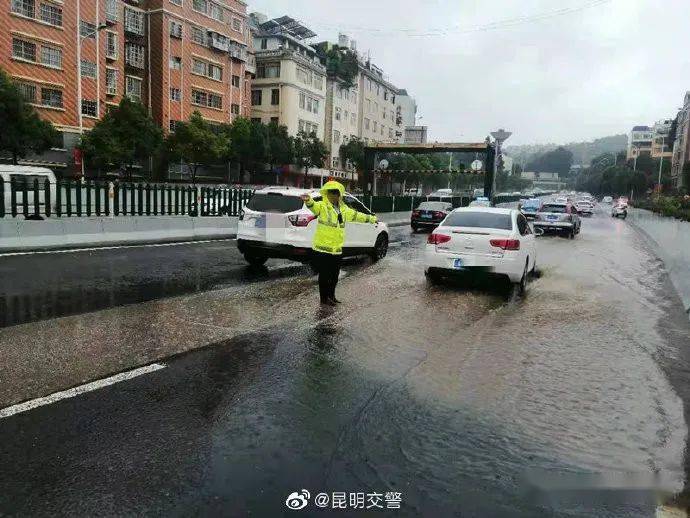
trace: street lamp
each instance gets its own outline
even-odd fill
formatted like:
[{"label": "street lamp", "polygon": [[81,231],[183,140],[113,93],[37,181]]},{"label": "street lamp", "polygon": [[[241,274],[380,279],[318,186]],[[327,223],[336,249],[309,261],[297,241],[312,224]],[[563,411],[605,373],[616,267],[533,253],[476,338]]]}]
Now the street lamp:
[{"label": "street lamp", "polygon": [[[77,104],[80,139],[83,134],[82,94],[81,57],[81,51],[82,45],[85,39],[92,36],[97,36],[98,32],[106,28],[108,24],[102,23],[98,23],[98,10],[97,13],[97,26],[95,30],[87,34],[81,35],[81,29],[80,0],[77,1],[76,16],[78,21],[77,34],[77,68]],[[84,161],[82,156],[81,161],[81,176],[84,177]],[[96,62],[97,71],[100,65],[98,57],[99,42],[97,40],[97,64]],[[100,99],[97,99],[97,106],[100,102]]]},{"label": "street lamp", "polygon": [[498,166],[499,158],[501,154],[501,147],[502,143],[506,141],[512,134],[512,132],[508,132],[502,128],[496,131],[491,132],[491,136],[495,139],[496,143],[496,149],[494,163],[494,174],[492,184],[492,195],[495,189],[496,178],[498,170]]}]

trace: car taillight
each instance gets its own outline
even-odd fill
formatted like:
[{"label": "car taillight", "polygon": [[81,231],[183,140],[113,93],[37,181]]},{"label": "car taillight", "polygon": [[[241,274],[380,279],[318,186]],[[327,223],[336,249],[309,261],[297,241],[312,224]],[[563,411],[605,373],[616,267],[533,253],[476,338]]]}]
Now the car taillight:
[{"label": "car taillight", "polygon": [[290,221],[293,226],[302,227],[306,227],[310,222],[317,217],[312,214],[301,214],[299,215],[292,215],[288,216],[288,220]]},{"label": "car taillight", "polygon": [[505,250],[520,250],[520,241],[516,239],[491,239],[490,242],[491,246]]},{"label": "car taillight", "polygon": [[420,215],[420,211],[416,210],[412,212],[412,216],[415,217],[419,217]]},{"label": "car taillight", "polygon": [[245,212],[242,208],[239,213],[238,220],[241,221],[244,219]]},{"label": "car taillight", "polygon": [[451,240],[451,238],[449,235],[433,233],[431,234],[430,234],[427,240],[427,243],[436,245],[440,244],[445,243]]},{"label": "car taillight", "polygon": [[445,213],[440,211],[434,211],[434,215],[435,217],[440,218],[445,217]]}]

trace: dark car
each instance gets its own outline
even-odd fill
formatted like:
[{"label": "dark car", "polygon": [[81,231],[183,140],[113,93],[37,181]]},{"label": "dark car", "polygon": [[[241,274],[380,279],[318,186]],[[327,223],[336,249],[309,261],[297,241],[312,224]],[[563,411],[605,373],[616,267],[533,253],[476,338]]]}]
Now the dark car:
[{"label": "dark car", "polygon": [[428,201],[426,202],[422,202],[416,209],[412,211],[411,218],[411,227],[415,232],[422,227],[429,227],[429,228],[438,226],[453,209],[452,204],[448,202],[440,201]]}]

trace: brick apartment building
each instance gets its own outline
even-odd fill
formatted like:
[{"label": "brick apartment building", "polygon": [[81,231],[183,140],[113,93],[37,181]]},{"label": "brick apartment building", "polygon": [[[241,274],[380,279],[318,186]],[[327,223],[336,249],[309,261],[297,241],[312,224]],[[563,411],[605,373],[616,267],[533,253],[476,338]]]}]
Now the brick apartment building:
[{"label": "brick apartment building", "polygon": [[5,29],[0,36],[0,65],[18,84],[25,97],[34,105],[41,117],[51,121],[62,134],[62,141],[52,150],[38,157],[32,157],[26,162],[47,164],[69,176],[75,172],[72,150],[82,131],[88,131],[110,106],[116,106],[124,95],[140,101],[165,132],[173,130],[177,121],[185,121],[195,109],[211,122],[230,122],[237,116],[250,116],[250,82],[255,70],[248,47],[249,33],[245,3],[237,0],[7,0],[0,9],[0,23]]}]

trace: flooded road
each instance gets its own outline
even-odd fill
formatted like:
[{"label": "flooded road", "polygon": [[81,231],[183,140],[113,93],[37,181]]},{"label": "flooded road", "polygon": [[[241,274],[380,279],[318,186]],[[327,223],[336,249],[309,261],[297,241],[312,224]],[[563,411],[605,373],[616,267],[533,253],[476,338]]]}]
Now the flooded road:
[{"label": "flooded road", "polygon": [[[655,496],[648,491],[596,491],[603,481],[593,482],[586,473],[602,474],[619,489],[632,487],[629,478],[636,475],[643,489],[657,485],[670,492],[683,491],[688,403],[690,324],[661,264],[631,224],[601,214],[583,221],[582,232],[575,240],[544,236],[537,241],[540,274],[523,299],[503,290],[429,285],[422,274],[422,250],[427,236],[401,229],[400,243],[381,262],[349,261],[337,290],[343,304],[326,313],[317,308],[317,289],[307,271],[209,291],[0,329],[0,360],[6,366],[17,360],[13,344],[32,344],[40,336],[55,358],[68,346],[84,351],[84,363],[116,364],[113,350],[144,350],[152,342],[168,367],[144,376],[0,420],[0,515],[177,515],[274,516],[297,513],[284,506],[289,493],[307,488],[311,496],[307,515],[327,512],[315,507],[312,498],[322,492],[381,493],[383,509],[368,512],[404,516],[655,516]],[[12,372],[0,381],[0,395],[10,402],[23,399],[2,383],[29,385],[38,367]],[[539,491],[570,473],[567,489],[576,491]],[[387,508],[386,492],[401,493],[400,510]],[[70,386],[66,378],[37,380],[32,392],[53,383]],[[354,515],[355,510],[334,509],[329,504],[331,514]],[[155,357],[136,359],[131,368]],[[107,352],[100,337],[110,337]],[[90,370],[74,371],[75,380]]]}]

